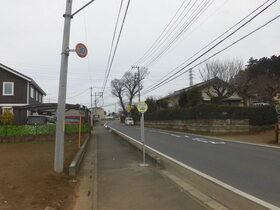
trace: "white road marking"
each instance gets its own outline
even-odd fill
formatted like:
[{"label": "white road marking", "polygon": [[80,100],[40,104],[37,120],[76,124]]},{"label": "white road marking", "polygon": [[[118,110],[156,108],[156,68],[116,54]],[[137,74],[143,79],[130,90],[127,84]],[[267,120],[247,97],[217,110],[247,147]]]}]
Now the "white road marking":
[{"label": "white road marking", "polygon": [[218,142],[210,141],[210,143],[215,144],[225,144],[225,142]]},{"label": "white road marking", "polygon": [[191,138],[189,136],[185,135],[186,138]]},{"label": "white road marking", "polygon": [[192,140],[205,143],[211,143],[216,145],[219,144],[225,144],[225,142],[218,142],[212,141],[202,138],[193,138]]}]

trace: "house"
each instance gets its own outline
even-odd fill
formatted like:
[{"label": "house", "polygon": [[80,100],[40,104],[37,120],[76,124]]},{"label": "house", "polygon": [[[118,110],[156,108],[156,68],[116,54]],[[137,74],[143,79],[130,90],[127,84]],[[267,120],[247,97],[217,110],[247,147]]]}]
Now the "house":
[{"label": "house", "polygon": [[[212,95],[216,96],[216,94],[214,90],[214,83],[216,82],[220,82],[225,83],[225,82],[217,78],[213,78],[213,79],[203,82],[196,84],[192,86],[175,91],[171,94],[164,97],[158,100],[157,101],[158,104],[163,104],[165,103],[168,108],[177,107],[179,106],[179,102],[180,94],[187,92],[190,90],[195,87],[199,89],[202,95],[202,99],[204,103],[210,103],[211,99],[209,92]],[[224,105],[241,106],[243,106],[243,98],[236,93],[233,93],[230,97],[226,98],[225,97],[222,101]]]},{"label": "house", "polygon": [[104,109],[100,107],[92,107],[94,108],[90,108],[90,110],[93,115],[93,119],[97,120],[104,119],[105,119],[106,116],[105,113]]},{"label": "house", "polygon": [[20,112],[14,108],[21,106],[36,104],[40,104],[43,102],[43,98],[46,94],[35,81],[31,78],[2,64],[0,64],[0,114],[2,114],[4,110],[11,110],[14,114],[15,120],[15,124],[24,124],[28,115],[32,114],[27,110]]}]

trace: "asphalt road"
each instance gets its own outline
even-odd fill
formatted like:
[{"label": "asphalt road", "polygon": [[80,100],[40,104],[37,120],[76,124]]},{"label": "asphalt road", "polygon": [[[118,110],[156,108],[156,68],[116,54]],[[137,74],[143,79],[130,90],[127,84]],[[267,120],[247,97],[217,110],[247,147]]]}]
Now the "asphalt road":
[{"label": "asphalt road", "polygon": [[[220,140],[213,138],[205,137],[189,134],[180,133],[149,128],[145,128],[145,143],[152,148],[173,158],[189,166],[238,189],[276,206],[280,207],[280,148],[268,147]],[[111,122],[107,124],[140,142],[140,128],[136,126],[127,126],[115,122]]]}]

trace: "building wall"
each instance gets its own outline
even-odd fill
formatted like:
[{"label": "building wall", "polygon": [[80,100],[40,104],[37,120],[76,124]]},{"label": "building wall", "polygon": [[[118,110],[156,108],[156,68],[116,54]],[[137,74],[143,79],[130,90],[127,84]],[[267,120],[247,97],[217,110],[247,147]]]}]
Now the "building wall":
[{"label": "building wall", "polygon": [[98,115],[99,117],[99,119],[104,119],[105,118],[104,109],[99,107],[98,108],[94,108],[90,109],[93,115]]},{"label": "building wall", "polygon": [[[0,107],[1,105],[2,104],[27,104],[27,81],[7,71],[0,68]],[[3,82],[14,82],[14,95],[12,96],[3,96]]]},{"label": "building wall", "polygon": [[[29,85],[29,104],[41,104],[43,100],[43,94],[38,91],[38,89],[32,85]],[[40,97],[42,97],[42,100],[40,100]],[[33,91],[30,90],[33,88]]]}]

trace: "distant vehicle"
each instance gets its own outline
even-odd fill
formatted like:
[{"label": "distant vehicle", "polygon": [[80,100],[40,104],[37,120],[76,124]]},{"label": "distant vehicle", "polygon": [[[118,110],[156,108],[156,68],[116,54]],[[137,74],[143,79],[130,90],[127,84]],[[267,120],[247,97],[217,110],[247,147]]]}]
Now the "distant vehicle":
[{"label": "distant vehicle", "polygon": [[80,122],[80,116],[65,116],[65,124],[79,124]]},{"label": "distant vehicle", "polygon": [[30,125],[42,125],[55,124],[55,117],[46,115],[31,115],[27,117],[27,123],[25,124]]},{"label": "distant vehicle", "polygon": [[126,117],[125,120],[125,125],[134,125],[134,121],[132,117]]},{"label": "distant vehicle", "polygon": [[264,106],[269,105],[269,103],[261,102],[252,102],[252,105],[255,106]]}]

